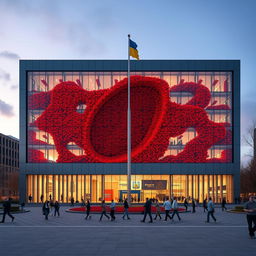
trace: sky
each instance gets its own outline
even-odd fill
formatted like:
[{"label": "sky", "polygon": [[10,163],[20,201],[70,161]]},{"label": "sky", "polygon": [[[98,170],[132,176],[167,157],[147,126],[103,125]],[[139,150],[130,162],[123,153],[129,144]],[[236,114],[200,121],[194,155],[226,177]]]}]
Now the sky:
[{"label": "sky", "polygon": [[0,0],[0,15],[1,19],[0,30],[0,133],[14,136],[19,138],[19,59],[127,59],[127,34],[131,34],[133,40],[137,43],[141,59],[241,59],[241,158],[242,162],[248,161],[248,157],[252,152],[251,148],[244,142],[243,137],[248,135],[248,130],[256,119],[256,82],[254,76],[256,64],[256,17],[255,13],[256,7],[256,0],[142,0],[138,1],[106,0],[91,1],[87,0]]}]

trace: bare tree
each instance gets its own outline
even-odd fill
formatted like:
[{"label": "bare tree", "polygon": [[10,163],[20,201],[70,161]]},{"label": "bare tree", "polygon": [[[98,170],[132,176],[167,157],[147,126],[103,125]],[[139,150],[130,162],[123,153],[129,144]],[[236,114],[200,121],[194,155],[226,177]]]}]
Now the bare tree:
[{"label": "bare tree", "polygon": [[251,148],[251,154],[249,154],[246,156],[253,157],[254,157],[254,149],[255,151],[254,145],[254,141],[256,125],[256,120],[254,120],[251,125],[247,130],[246,134],[242,137],[244,143]]},{"label": "bare tree", "polygon": [[256,121],[253,121],[251,126],[248,129],[247,133],[243,138],[245,144],[249,146],[252,150],[251,149],[252,154],[250,155],[251,159],[246,165],[246,166],[241,167],[240,177],[241,191],[245,196],[247,196],[252,193],[256,193],[256,147],[255,143],[256,137]]}]

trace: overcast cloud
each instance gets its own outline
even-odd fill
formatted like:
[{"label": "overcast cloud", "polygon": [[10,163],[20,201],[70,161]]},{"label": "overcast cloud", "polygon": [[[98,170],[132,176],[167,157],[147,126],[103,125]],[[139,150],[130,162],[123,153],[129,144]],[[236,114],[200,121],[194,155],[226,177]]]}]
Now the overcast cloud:
[{"label": "overcast cloud", "polygon": [[0,69],[0,79],[6,81],[10,81],[10,74],[2,69]]},{"label": "overcast cloud", "polygon": [[14,116],[13,107],[13,106],[7,103],[0,99],[0,114],[7,117],[12,117]]},{"label": "overcast cloud", "polygon": [[19,55],[13,52],[7,51],[6,50],[1,52],[0,53],[0,58],[5,58],[13,60],[17,60],[21,57]]}]

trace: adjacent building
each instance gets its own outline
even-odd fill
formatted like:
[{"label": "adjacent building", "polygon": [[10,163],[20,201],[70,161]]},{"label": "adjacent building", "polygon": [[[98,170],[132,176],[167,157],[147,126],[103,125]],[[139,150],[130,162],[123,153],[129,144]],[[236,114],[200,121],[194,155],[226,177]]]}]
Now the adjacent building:
[{"label": "adjacent building", "polygon": [[19,158],[19,140],[11,136],[8,136],[0,133],[0,200],[2,200],[6,198],[7,197],[11,197],[14,199],[18,199],[18,180]]},{"label": "adjacent building", "polygon": [[[132,161],[131,194],[134,203],[144,201],[146,197],[157,198],[161,201],[166,197],[177,196],[181,202],[185,197],[198,199],[201,203],[204,198],[211,196],[215,202],[220,202],[224,196],[229,203],[234,202],[234,198],[239,197],[240,147],[240,60],[141,60],[131,62]],[[27,201],[31,194],[33,202],[39,202],[43,199],[53,199],[68,203],[72,197],[76,201],[88,198],[95,204],[104,198],[107,202],[112,199],[119,201],[127,197],[127,167],[126,163],[127,133],[127,60],[20,60],[20,171],[19,188],[21,200]]]}]

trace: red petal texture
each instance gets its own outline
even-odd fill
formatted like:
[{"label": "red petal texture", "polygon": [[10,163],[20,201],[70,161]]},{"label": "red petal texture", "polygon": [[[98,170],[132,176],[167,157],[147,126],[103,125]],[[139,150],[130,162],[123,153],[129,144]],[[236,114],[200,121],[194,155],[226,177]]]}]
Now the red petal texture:
[{"label": "red petal texture", "polygon": [[[208,159],[207,150],[218,142],[222,144],[232,144],[232,132],[226,134],[225,124],[215,123],[209,119],[205,110],[211,99],[210,90],[200,83],[182,83],[170,88],[167,82],[163,79],[141,76],[131,76],[132,150],[132,162],[142,163],[171,162],[221,162],[232,161],[232,152],[227,150],[222,152],[221,158]],[[61,82],[50,91],[46,93],[38,93],[29,97],[28,105],[30,109],[45,109],[33,124],[40,130],[47,132],[52,136],[58,155],[57,163],[79,162],[94,163],[127,162],[127,78],[117,82],[111,88],[93,91],[84,90],[81,86],[73,82]],[[170,138],[180,136],[190,127],[194,127],[198,135],[186,144],[184,150],[175,156],[163,156],[169,146]],[[187,91],[193,94],[192,99],[183,106],[170,101],[170,93]],[[42,162],[47,161],[41,151],[31,150],[29,160],[33,162]],[[66,147],[71,141],[84,150],[85,154],[81,156],[76,156]],[[77,107],[81,104],[86,105],[85,112],[77,113]],[[29,143],[38,144],[32,131]]]}]

